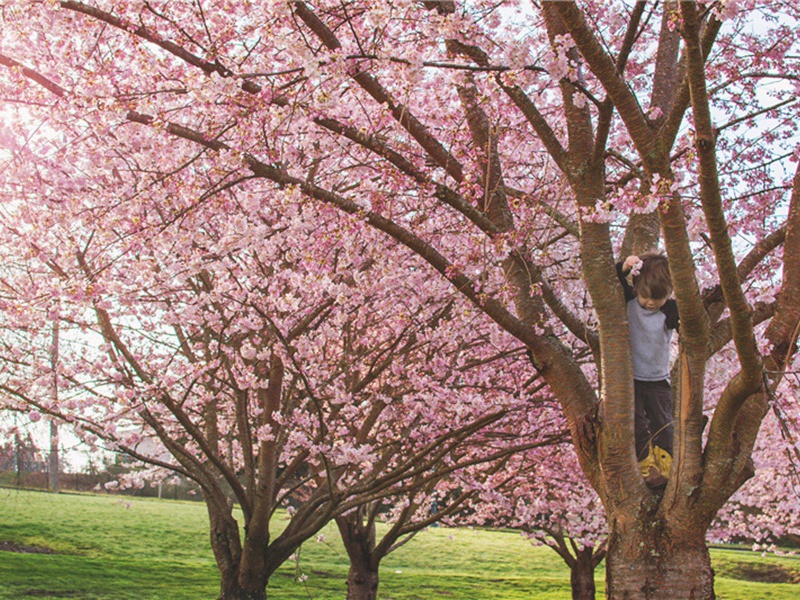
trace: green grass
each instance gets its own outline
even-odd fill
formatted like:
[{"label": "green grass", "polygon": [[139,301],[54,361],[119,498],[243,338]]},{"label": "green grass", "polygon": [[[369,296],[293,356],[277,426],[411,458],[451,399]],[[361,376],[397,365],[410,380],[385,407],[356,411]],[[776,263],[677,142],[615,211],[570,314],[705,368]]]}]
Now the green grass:
[{"label": "green grass", "polygon": [[[57,554],[0,552],[0,600],[37,598],[111,600],[203,600],[217,597],[218,577],[208,542],[207,517],[203,503],[90,495],[58,494],[0,489],[0,541],[50,548]],[[382,562],[380,600],[564,600],[570,598],[569,571],[550,549],[533,547],[515,532],[440,528],[429,529]],[[765,583],[774,579],[800,578],[800,558],[766,557],[733,549],[714,549],[711,554],[717,574],[717,597],[731,600],[794,599],[800,595],[799,584]],[[347,560],[334,527],[328,527],[325,542],[307,541],[300,553],[299,564],[287,564],[270,580],[269,599],[341,600],[345,595]],[[295,581],[297,567],[309,578],[304,584]],[[598,598],[602,597],[602,568],[597,570]]]}]

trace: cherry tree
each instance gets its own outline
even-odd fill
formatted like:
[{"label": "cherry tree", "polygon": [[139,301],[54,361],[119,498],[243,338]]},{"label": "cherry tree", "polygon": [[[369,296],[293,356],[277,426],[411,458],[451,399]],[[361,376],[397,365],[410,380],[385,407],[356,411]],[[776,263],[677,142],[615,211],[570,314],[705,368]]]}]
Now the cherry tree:
[{"label": "cherry tree", "polygon": [[[122,197],[95,197],[90,207],[63,197],[61,222],[49,221],[48,206],[57,198],[32,195],[24,207],[12,201],[5,208],[6,301],[16,354],[8,354],[0,390],[31,408],[68,421],[135,458],[193,479],[202,489],[210,518],[212,546],[221,575],[221,598],[262,598],[271,574],[334,517],[390,496],[403,505],[426,501],[441,480],[455,477],[462,468],[497,470],[510,453],[556,440],[559,430],[540,414],[523,429],[535,391],[523,349],[447,288],[432,295],[426,264],[394,243],[387,247],[357,220],[344,218],[336,211],[289,203],[266,218],[231,190],[198,200],[186,190],[169,203],[133,191],[148,182],[141,173],[122,175],[122,163],[117,176],[132,188]],[[59,398],[42,394],[54,377],[38,338],[47,334],[52,321],[63,322],[65,343],[56,373],[62,392]],[[282,533],[272,536],[268,528],[276,508],[287,505],[294,511]],[[242,540],[232,504],[242,507],[245,534]],[[156,437],[166,452],[152,453],[146,438]],[[203,171],[202,158],[195,157],[190,170]],[[341,239],[361,239],[361,243],[341,245]],[[28,315],[15,328],[13,315]]]},{"label": "cherry tree", "polygon": [[[289,202],[333,206],[402,243],[422,258],[479,310],[528,348],[535,368],[561,404],[582,471],[604,505],[609,525],[606,590],[613,599],[649,589],[652,598],[713,598],[713,575],[704,536],[718,511],[753,473],[751,454],[771,395],[793,355],[800,308],[797,230],[800,176],[792,178],[790,162],[796,150],[796,78],[789,67],[797,54],[797,9],[791,2],[623,2],[356,1],[199,3],[195,2],[66,2],[8,3],[3,16],[3,95],[20,106],[9,135],[21,139],[12,161],[36,163],[35,184],[52,190],[81,187],[93,172],[113,185],[112,157],[128,157],[134,167],[158,175],[151,191],[168,203],[186,187],[248,189],[244,182],[257,179],[265,188],[246,197],[266,215]],[[663,494],[648,489],[638,471],[633,446],[633,383],[624,306],[613,263],[621,256],[654,248],[662,242],[668,255],[681,320],[680,349],[673,385],[675,401],[675,455],[669,484]],[[192,178],[165,146],[190,142],[214,168],[204,177]],[[706,386],[716,352],[728,346],[736,357],[721,386]],[[70,151],[79,141],[99,149],[80,160]],[[49,138],[51,147],[31,154],[29,139]],[[704,438],[704,408],[714,410]],[[47,122],[36,131],[29,114]]]},{"label": "cherry tree", "polygon": [[492,475],[469,517],[474,523],[507,527],[519,530],[534,544],[547,546],[557,553],[569,568],[573,600],[590,600],[595,598],[596,590],[594,576],[596,567],[605,559],[607,546],[607,524],[600,499],[582,475],[571,447],[565,443],[530,450],[511,457],[505,472]]},{"label": "cherry tree", "polygon": [[[462,467],[445,476],[431,479],[424,485],[411,485],[412,492],[398,498],[388,497],[363,504],[335,519],[350,561],[348,584],[348,598],[354,600],[374,600],[377,596],[379,564],[389,554],[412,540],[417,533],[434,524],[443,522],[449,525],[460,526],[475,521],[475,513],[483,508],[484,497],[518,479],[519,456],[529,454],[537,449],[558,446],[564,435],[563,420],[553,406],[535,395],[535,390],[542,388],[540,384],[528,392],[529,403],[526,410],[514,412],[514,420],[505,429],[495,428],[476,437],[473,443],[463,448],[470,453],[459,460]],[[466,386],[490,395],[496,393],[496,388],[486,388],[486,375],[482,370],[487,364],[484,359],[473,358],[460,372],[456,390]],[[487,448],[509,448],[507,452],[493,453],[499,459],[488,461],[483,458]],[[380,519],[388,527],[379,535],[376,525]],[[477,443],[481,446],[479,452],[472,445]],[[529,484],[531,473],[524,480]]]},{"label": "cherry tree", "polygon": [[797,382],[794,372],[780,387],[777,394],[771,399],[771,413],[765,418],[761,434],[754,450],[755,475],[737,491],[731,499],[720,511],[710,531],[710,536],[714,541],[728,543],[752,543],[753,550],[781,552],[781,543],[800,538],[800,519],[797,514],[800,501],[800,473],[797,466],[800,458],[800,441],[797,435],[798,429]]}]

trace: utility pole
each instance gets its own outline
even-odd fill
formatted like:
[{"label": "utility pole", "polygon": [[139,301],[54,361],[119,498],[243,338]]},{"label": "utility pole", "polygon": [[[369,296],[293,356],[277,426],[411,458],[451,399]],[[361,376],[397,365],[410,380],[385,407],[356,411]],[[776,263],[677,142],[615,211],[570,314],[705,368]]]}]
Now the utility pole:
[{"label": "utility pole", "polygon": [[[49,487],[52,492],[59,492],[59,472],[60,468],[59,453],[59,438],[58,425],[55,418],[51,418],[50,425],[50,443],[49,466]],[[55,408],[58,404],[58,375],[57,370],[59,358],[60,317],[53,322],[53,334],[51,350],[52,384],[52,403]]]},{"label": "utility pole", "polygon": [[22,487],[22,482],[23,460],[24,460],[23,453],[21,446],[21,440],[20,435],[18,429],[15,433],[15,459],[16,465],[16,486],[18,489]]}]

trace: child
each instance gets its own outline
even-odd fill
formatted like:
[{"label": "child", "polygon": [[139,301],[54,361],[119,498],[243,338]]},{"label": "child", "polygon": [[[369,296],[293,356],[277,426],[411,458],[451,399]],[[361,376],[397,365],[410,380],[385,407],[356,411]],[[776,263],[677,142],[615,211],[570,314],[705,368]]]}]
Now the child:
[{"label": "child", "polygon": [[[656,253],[649,253],[641,256],[628,256],[624,262],[617,264],[617,271],[625,293],[634,376],[635,398],[635,438],[637,458],[646,482],[650,487],[660,487],[666,484],[672,462],[673,440],[672,396],[669,378],[671,333],[679,327],[677,304],[671,297],[672,285],[666,257]],[[632,287],[627,281],[628,273],[632,273]]]}]

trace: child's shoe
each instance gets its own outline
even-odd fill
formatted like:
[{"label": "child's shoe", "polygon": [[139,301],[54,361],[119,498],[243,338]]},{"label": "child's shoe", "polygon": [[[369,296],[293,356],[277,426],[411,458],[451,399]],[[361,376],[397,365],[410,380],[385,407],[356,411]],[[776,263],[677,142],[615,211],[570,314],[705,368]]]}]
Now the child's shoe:
[{"label": "child's shoe", "polygon": [[669,478],[673,460],[671,455],[664,449],[658,446],[652,446],[651,454],[654,458],[656,468],[665,478]]},{"label": "child's shoe", "polygon": [[651,488],[659,488],[665,486],[668,480],[660,471],[656,459],[653,447],[648,447],[648,455],[638,463],[646,484]]},{"label": "child's shoe", "polygon": [[647,486],[653,489],[657,489],[665,487],[668,481],[666,477],[660,473],[658,469],[654,465],[649,468],[648,474],[644,478]]}]

